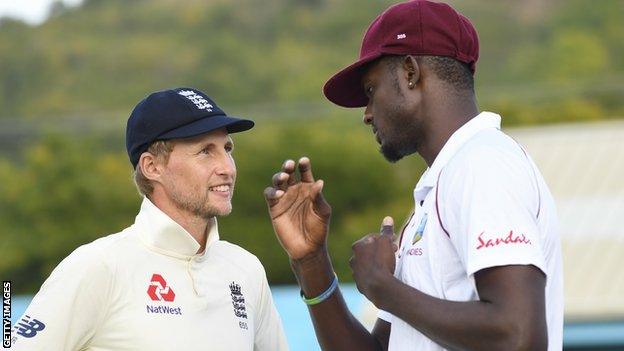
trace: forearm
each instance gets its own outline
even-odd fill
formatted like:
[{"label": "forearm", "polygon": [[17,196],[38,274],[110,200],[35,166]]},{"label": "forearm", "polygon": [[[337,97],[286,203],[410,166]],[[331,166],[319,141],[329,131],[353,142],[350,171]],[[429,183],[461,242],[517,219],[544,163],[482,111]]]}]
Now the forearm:
[{"label": "forearm", "polygon": [[[320,346],[324,350],[383,350],[378,340],[350,313],[338,288],[329,298],[318,304],[309,306],[309,310]],[[318,296],[329,287],[334,277],[332,265],[326,250],[322,250],[322,252],[300,261],[291,261],[291,265],[302,290],[307,298]]]},{"label": "forearm", "polygon": [[[403,283],[396,279],[392,278],[384,285],[383,298],[376,303],[378,307],[395,315],[446,348],[453,350],[539,350],[543,344],[543,340],[530,334],[539,334],[539,330],[528,330],[515,321],[524,319],[509,313],[503,306],[488,301],[473,301],[459,302],[439,299],[423,293]],[[537,345],[533,344],[532,341],[537,341]]]}]

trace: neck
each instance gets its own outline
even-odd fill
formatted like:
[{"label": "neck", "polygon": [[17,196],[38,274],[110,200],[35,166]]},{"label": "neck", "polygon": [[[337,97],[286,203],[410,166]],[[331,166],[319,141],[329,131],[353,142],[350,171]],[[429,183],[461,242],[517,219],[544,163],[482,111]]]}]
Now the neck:
[{"label": "neck", "polygon": [[427,117],[425,132],[426,139],[418,150],[418,152],[430,168],[435,159],[452,134],[467,122],[480,113],[474,94],[469,97],[454,99],[449,99],[448,96],[435,99],[428,105],[429,109],[424,113]]},{"label": "neck", "polygon": [[167,200],[160,196],[153,196],[157,194],[154,194],[150,199],[157,207],[188,232],[197,242],[200,246],[197,253],[202,253],[205,249],[207,241],[207,237],[211,227],[214,225],[214,217],[207,219],[195,215],[186,210],[181,209],[170,201]]}]

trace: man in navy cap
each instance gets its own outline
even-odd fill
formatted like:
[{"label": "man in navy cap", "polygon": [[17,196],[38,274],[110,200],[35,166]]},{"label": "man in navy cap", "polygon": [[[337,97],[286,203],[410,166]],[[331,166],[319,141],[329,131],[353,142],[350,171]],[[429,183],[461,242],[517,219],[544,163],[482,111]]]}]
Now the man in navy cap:
[{"label": "man in navy cap", "polygon": [[119,233],[107,236],[78,248],[57,266],[35,297],[13,332],[13,348],[20,350],[259,350],[271,351],[287,349],[283,328],[273,302],[263,267],[256,257],[238,246],[219,240],[216,216],[227,216],[232,210],[231,202],[236,178],[236,169],[232,155],[233,143],[229,134],[250,129],[255,124],[250,120],[229,117],[203,92],[190,88],[179,88],[151,93],[134,108],[127,125],[126,144],[139,192],[144,196],[140,211],[133,225]]},{"label": "man in navy cap", "polygon": [[323,182],[314,180],[309,158],[299,159],[297,180],[294,160],[286,161],[265,192],[274,229],[289,258],[300,286],[303,300],[308,306],[320,344],[326,350],[562,350],[563,294],[561,252],[554,201],[538,169],[523,148],[500,130],[501,116],[490,112],[480,112],[475,98],[473,78],[478,57],[478,37],[470,21],[447,5],[428,1],[412,1],[392,6],[374,20],[364,36],[358,61],[334,75],[325,85],[324,92],[329,100],[343,107],[365,107],[363,122],[371,127],[383,155],[392,162],[417,152],[429,166],[414,189],[414,211],[403,229],[398,244],[393,241],[393,219],[384,217],[380,233],[370,234],[355,243],[350,263],[358,289],[381,310],[372,332],[367,331],[349,312],[340,293],[327,248],[327,240],[331,209],[321,194]]}]

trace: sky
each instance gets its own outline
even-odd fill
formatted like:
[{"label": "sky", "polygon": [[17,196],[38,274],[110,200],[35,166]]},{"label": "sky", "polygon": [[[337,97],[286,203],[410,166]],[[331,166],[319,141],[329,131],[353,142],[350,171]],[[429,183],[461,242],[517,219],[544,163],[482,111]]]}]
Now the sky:
[{"label": "sky", "polygon": [[[30,24],[35,25],[41,24],[47,18],[49,6],[55,1],[53,0],[0,0],[0,17],[10,17],[20,19]],[[66,5],[71,6],[79,4],[83,1],[81,0],[62,0]]]}]

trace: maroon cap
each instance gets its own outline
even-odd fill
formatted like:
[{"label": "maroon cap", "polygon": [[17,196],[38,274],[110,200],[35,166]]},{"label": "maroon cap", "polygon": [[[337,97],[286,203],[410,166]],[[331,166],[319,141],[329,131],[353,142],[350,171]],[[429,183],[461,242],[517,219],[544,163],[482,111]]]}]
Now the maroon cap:
[{"label": "maroon cap", "polygon": [[326,97],[335,104],[346,107],[362,107],[367,105],[368,101],[361,82],[367,64],[385,55],[422,55],[445,56],[456,59],[469,65],[474,74],[479,49],[477,33],[470,21],[465,17],[446,4],[422,0],[414,0],[391,6],[374,20],[365,33],[360,51],[359,60],[337,73],[327,81],[323,89]]}]

